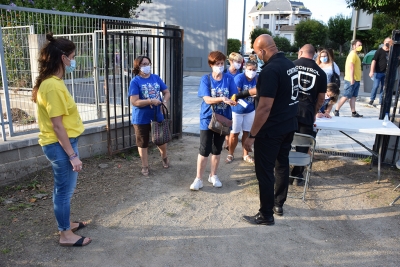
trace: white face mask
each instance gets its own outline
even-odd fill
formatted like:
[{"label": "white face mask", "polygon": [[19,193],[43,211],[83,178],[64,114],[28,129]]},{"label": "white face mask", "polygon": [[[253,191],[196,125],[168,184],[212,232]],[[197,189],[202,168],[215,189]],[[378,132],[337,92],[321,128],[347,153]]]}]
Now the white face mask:
[{"label": "white face mask", "polygon": [[217,74],[219,74],[223,72],[224,70],[224,66],[219,67],[219,66],[214,65],[212,68],[213,72]]},{"label": "white face mask", "polygon": [[241,64],[239,63],[234,62],[233,65],[235,68],[237,70],[241,68]]},{"label": "white face mask", "polygon": [[246,69],[245,74],[248,78],[253,79],[256,75],[256,71],[248,70],[247,71]]},{"label": "white face mask", "polygon": [[145,74],[149,74],[150,72],[150,68],[152,67],[148,66],[143,66],[145,67],[140,67],[141,72],[143,72]]}]

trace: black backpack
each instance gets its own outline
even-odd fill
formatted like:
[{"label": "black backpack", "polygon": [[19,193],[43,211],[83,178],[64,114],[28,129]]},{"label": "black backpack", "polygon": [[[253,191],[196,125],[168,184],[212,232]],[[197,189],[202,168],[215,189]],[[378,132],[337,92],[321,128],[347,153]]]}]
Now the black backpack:
[{"label": "black backpack", "polygon": [[330,79],[330,83],[335,83],[338,87],[339,88],[340,88],[341,82],[340,77],[341,76],[337,74],[334,69],[334,62],[332,62],[332,71],[333,73]]}]

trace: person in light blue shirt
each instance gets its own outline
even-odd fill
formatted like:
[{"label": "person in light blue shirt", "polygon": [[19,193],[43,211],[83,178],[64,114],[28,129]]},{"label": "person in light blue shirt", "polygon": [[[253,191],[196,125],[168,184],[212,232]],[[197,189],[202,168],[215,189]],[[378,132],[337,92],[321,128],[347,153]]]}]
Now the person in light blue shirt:
[{"label": "person in light blue shirt", "polygon": [[225,137],[225,136],[207,129],[211,119],[213,111],[229,119],[232,119],[231,106],[237,104],[229,98],[233,95],[237,93],[237,89],[233,79],[230,75],[224,73],[224,64],[226,57],[221,51],[211,51],[208,57],[208,64],[212,69],[212,73],[203,76],[200,83],[197,95],[203,99],[200,112],[200,145],[197,163],[197,171],[195,181],[190,185],[190,189],[196,191],[203,187],[202,177],[206,167],[209,155],[212,154],[211,159],[211,168],[208,180],[215,187],[221,187],[222,185],[217,175],[217,169],[219,164],[222,147]]},{"label": "person in light blue shirt", "polygon": [[[151,74],[151,61],[149,57],[145,56],[139,56],[134,61],[134,69],[133,71],[136,76],[131,80],[129,88],[129,95],[132,106],[132,117],[131,121],[135,130],[136,142],[142,163],[142,173],[145,177],[149,175],[148,158],[148,146],[150,138],[151,125],[151,121],[154,120],[154,115],[156,112],[156,118],[159,123],[164,119],[160,106],[163,102],[167,103],[170,97],[170,92],[165,84],[158,75]],[[168,169],[169,165],[166,148],[167,148],[167,144],[158,146],[161,155],[163,167]]]},{"label": "person in light blue shirt", "polygon": [[[248,136],[254,120],[255,112],[254,97],[250,96],[238,101],[240,101],[236,106],[232,107],[232,116],[233,120],[232,129],[229,138],[229,153],[227,157],[225,162],[228,163],[232,162],[234,158],[234,152],[236,147],[238,143],[238,137],[241,131],[243,131],[242,144]],[[234,80],[239,92],[249,90],[255,88],[257,81],[258,77],[257,72],[257,62],[253,61],[247,61],[245,65],[245,73],[238,74],[234,79]],[[243,160],[249,163],[254,163],[254,159],[249,155],[247,150],[243,148]]]}]

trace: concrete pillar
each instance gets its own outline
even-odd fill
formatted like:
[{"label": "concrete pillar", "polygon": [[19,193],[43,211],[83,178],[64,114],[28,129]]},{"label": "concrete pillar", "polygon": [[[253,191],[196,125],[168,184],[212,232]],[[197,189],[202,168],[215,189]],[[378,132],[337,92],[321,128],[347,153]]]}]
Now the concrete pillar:
[{"label": "concrete pillar", "polygon": [[36,79],[39,74],[38,63],[38,58],[40,50],[43,46],[44,45],[46,40],[46,36],[43,34],[31,34],[28,36],[29,48],[30,61],[31,69],[32,85],[34,86]]}]

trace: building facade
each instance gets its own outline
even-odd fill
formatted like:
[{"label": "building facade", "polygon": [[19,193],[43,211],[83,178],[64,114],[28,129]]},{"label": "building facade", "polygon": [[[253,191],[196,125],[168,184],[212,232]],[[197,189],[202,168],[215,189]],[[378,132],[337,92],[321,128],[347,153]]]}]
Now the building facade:
[{"label": "building facade", "polygon": [[138,15],[140,20],[148,20],[152,21],[165,22],[165,25],[173,25],[178,26],[184,30],[184,43],[183,70],[186,75],[198,73],[210,72],[211,70],[208,64],[208,55],[210,51],[218,50],[226,54],[227,44],[228,6],[228,0],[172,0],[152,0],[152,3],[142,5],[137,9],[141,12]]},{"label": "building facade", "polygon": [[[247,15],[247,19],[245,36],[250,36],[250,33],[256,28],[264,28],[269,30],[273,36],[281,36],[287,38],[292,45],[294,42],[295,25],[299,24],[302,21],[310,19],[312,14],[310,10],[304,6],[303,2],[284,0],[271,0],[268,2],[262,2],[256,1],[255,4]],[[246,52],[251,52],[250,44],[250,40],[246,40]]]}]

